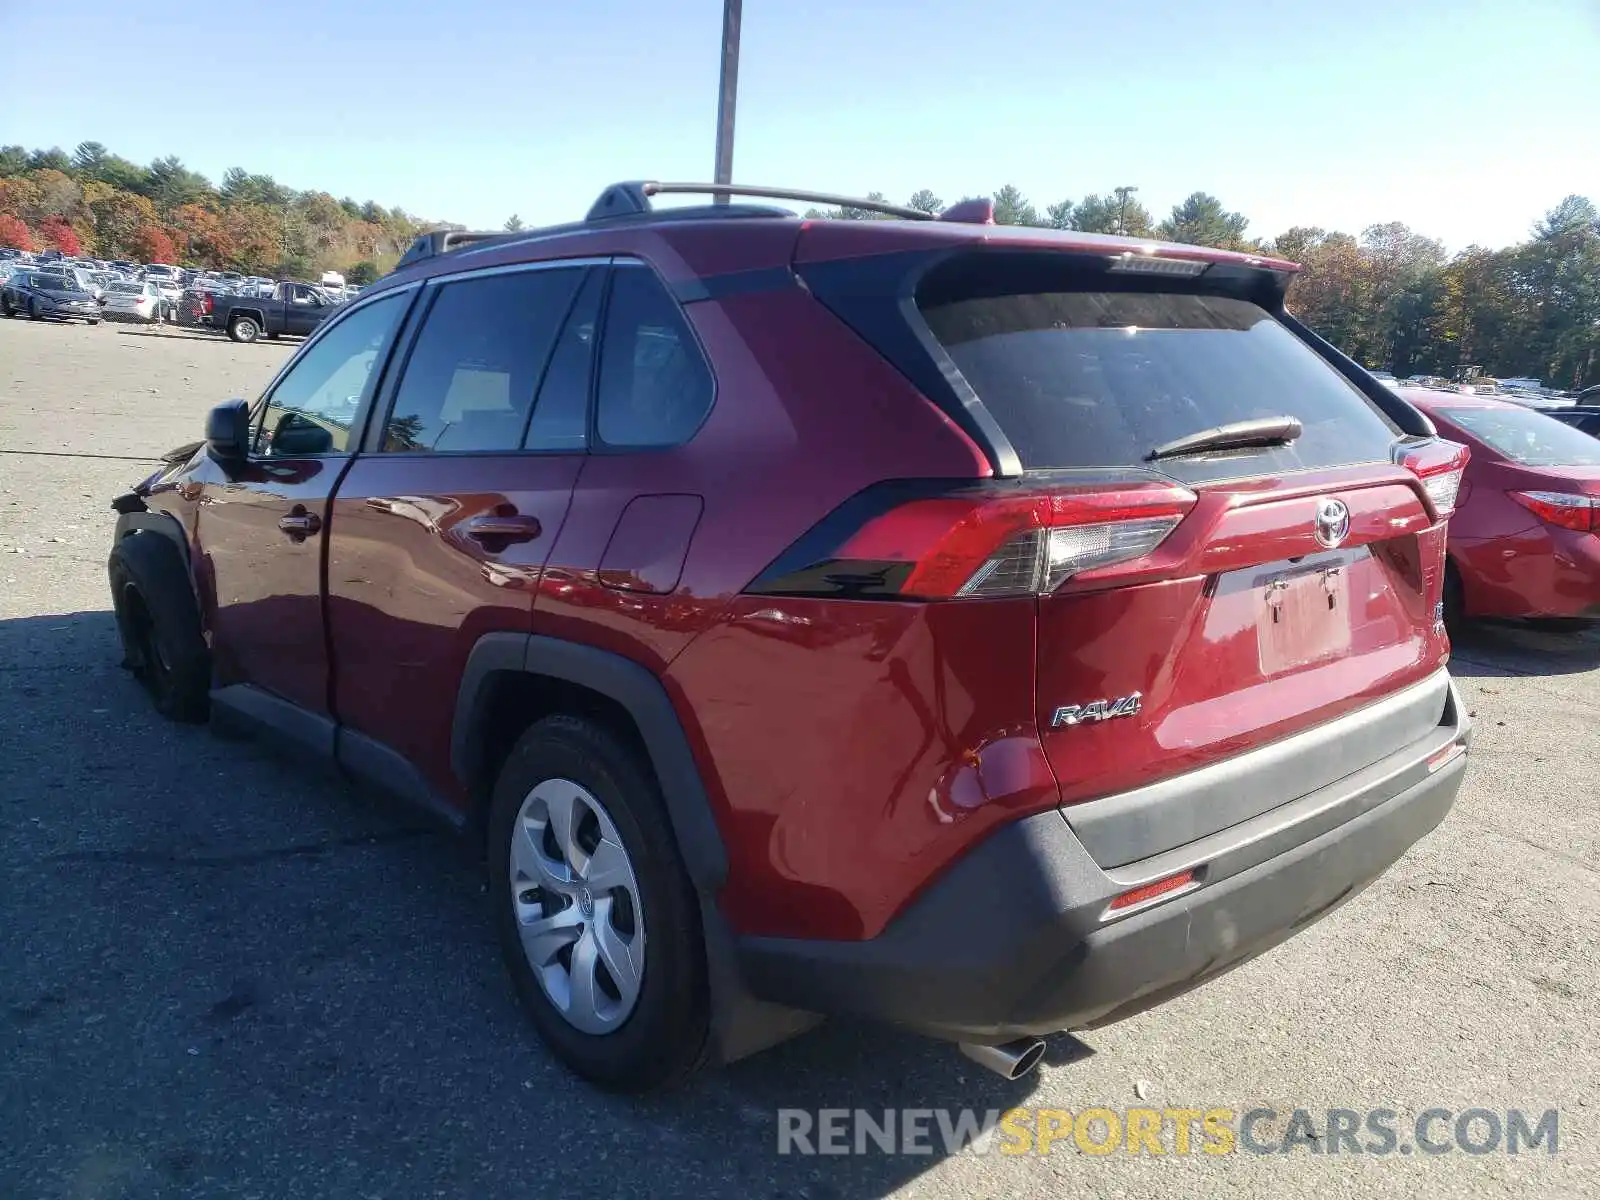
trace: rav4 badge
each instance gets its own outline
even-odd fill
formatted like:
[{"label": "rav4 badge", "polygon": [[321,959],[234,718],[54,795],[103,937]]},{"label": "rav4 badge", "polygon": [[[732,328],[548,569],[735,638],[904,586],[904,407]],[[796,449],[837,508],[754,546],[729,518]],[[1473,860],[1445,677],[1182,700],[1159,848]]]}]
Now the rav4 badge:
[{"label": "rav4 badge", "polygon": [[1141,710],[1142,694],[1136,691],[1130,695],[1112,700],[1101,699],[1082,705],[1070,705],[1058,707],[1052,716],[1051,727],[1058,728],[1134,715]]}]

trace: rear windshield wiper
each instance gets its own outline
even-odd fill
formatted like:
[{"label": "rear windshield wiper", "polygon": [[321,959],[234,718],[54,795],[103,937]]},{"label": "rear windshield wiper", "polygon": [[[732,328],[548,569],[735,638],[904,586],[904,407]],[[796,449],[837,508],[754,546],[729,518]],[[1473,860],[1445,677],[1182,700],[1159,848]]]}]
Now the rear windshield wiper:
[{"label": "rear windshield wiper", "polygon": [[1303,431],[1302,423],[1294,417],[1280,416],[1239,421],[1195,432],[1159,445],[1145,454],[1145,462],[1221,450],[1286,445],[1298,439]]}]

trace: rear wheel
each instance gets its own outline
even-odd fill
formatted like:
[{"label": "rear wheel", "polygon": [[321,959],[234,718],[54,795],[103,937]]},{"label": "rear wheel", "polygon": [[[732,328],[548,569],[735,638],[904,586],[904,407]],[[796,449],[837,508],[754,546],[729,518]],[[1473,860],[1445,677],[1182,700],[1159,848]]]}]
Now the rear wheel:
[{"label": "rear wheel", "polygon": [[262,330],[255,320],[249,317],[238,317],[230,322],[228,328],[229,336],[237,342],[246,343],[251,343],[258,339]]},{"label": "rear wheel", "polygon": [[604,727],[571,717],[555,715],[532,726],[512,749],[495,788],[488,827],[488,862],[496,928],[514,985],[535,1026],[552,1051],[574,1072],[606,1089],[635,1092],[670,1086],[689,1077],[705,1063],[709,1045],[709,1002],[698,908],[652,773],[631,749]]},{"label": "rear wheel", "polygon": [[33,297],[29,304],[29,315],[31,320],[37,321],[42,319],[41,311],[37,299]]}]

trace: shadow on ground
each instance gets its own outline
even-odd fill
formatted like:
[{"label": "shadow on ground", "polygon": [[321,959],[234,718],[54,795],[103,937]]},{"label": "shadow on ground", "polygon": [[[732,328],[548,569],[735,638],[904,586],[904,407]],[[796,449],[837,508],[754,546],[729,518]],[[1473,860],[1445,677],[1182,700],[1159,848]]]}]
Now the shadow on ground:
[{"label": "shadow on ground", "polygon": [[[197,330],[189,331],[165,330],[154,328],[121,328],[116,331],[120,336],[186,340],[193,340],[226,345],[239,345],[223,334],[204,332]],[[262,338],[260,344],[271,344],[270,339]]]},{"label": "shadow on ground", "polygon": [[1484,622],[1473,623],[1452,633],[1451,674],[1464,677],[1502,677],[1506,675],[1565,675],[1590,671],[1600,664],[1600,626],[1561,628],[1522,622]]},{"label": "shadow on ground", "polygon": [[0,890],[0,1054],[9,1080],[0,1092],[0,1123],[12,1131],[0,1156],[0,1194],[42,1196],[385,1195],[882,1196],[935,1167],[947,1154],[933,1122],[930,1155],[778,1156],[778,1109],[1003,1109],[1026,1100],[1034,1085],[1004,1083],[945,1046],[889,1030],[839,1023],[703,1078],[686,1090],[642,1100],[609,1097],[575,1081],[546,1054],[515,1005],[490,932],[481,867],[470,847],[420,826],[406,813],[256,747],[158,720],[123,671],[110,613],[82,612],[0,622],[0,743],[12,780],[1,798],[8,882]]}]

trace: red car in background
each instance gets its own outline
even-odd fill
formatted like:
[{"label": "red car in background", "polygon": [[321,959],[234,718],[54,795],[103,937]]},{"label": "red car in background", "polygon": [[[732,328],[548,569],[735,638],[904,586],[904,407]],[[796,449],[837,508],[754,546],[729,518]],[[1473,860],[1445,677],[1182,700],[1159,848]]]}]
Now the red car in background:
[{"label": "red car in background", "polygon": [[1502,617],[1600,620],[1600,441],[1539,411],[1489,398],[1421,389],[1401,389],[1400,395],[1431,417],[1442,436],[1468,444],[1472,452],[1449,529],[1446,598],[1447,618]]}]

